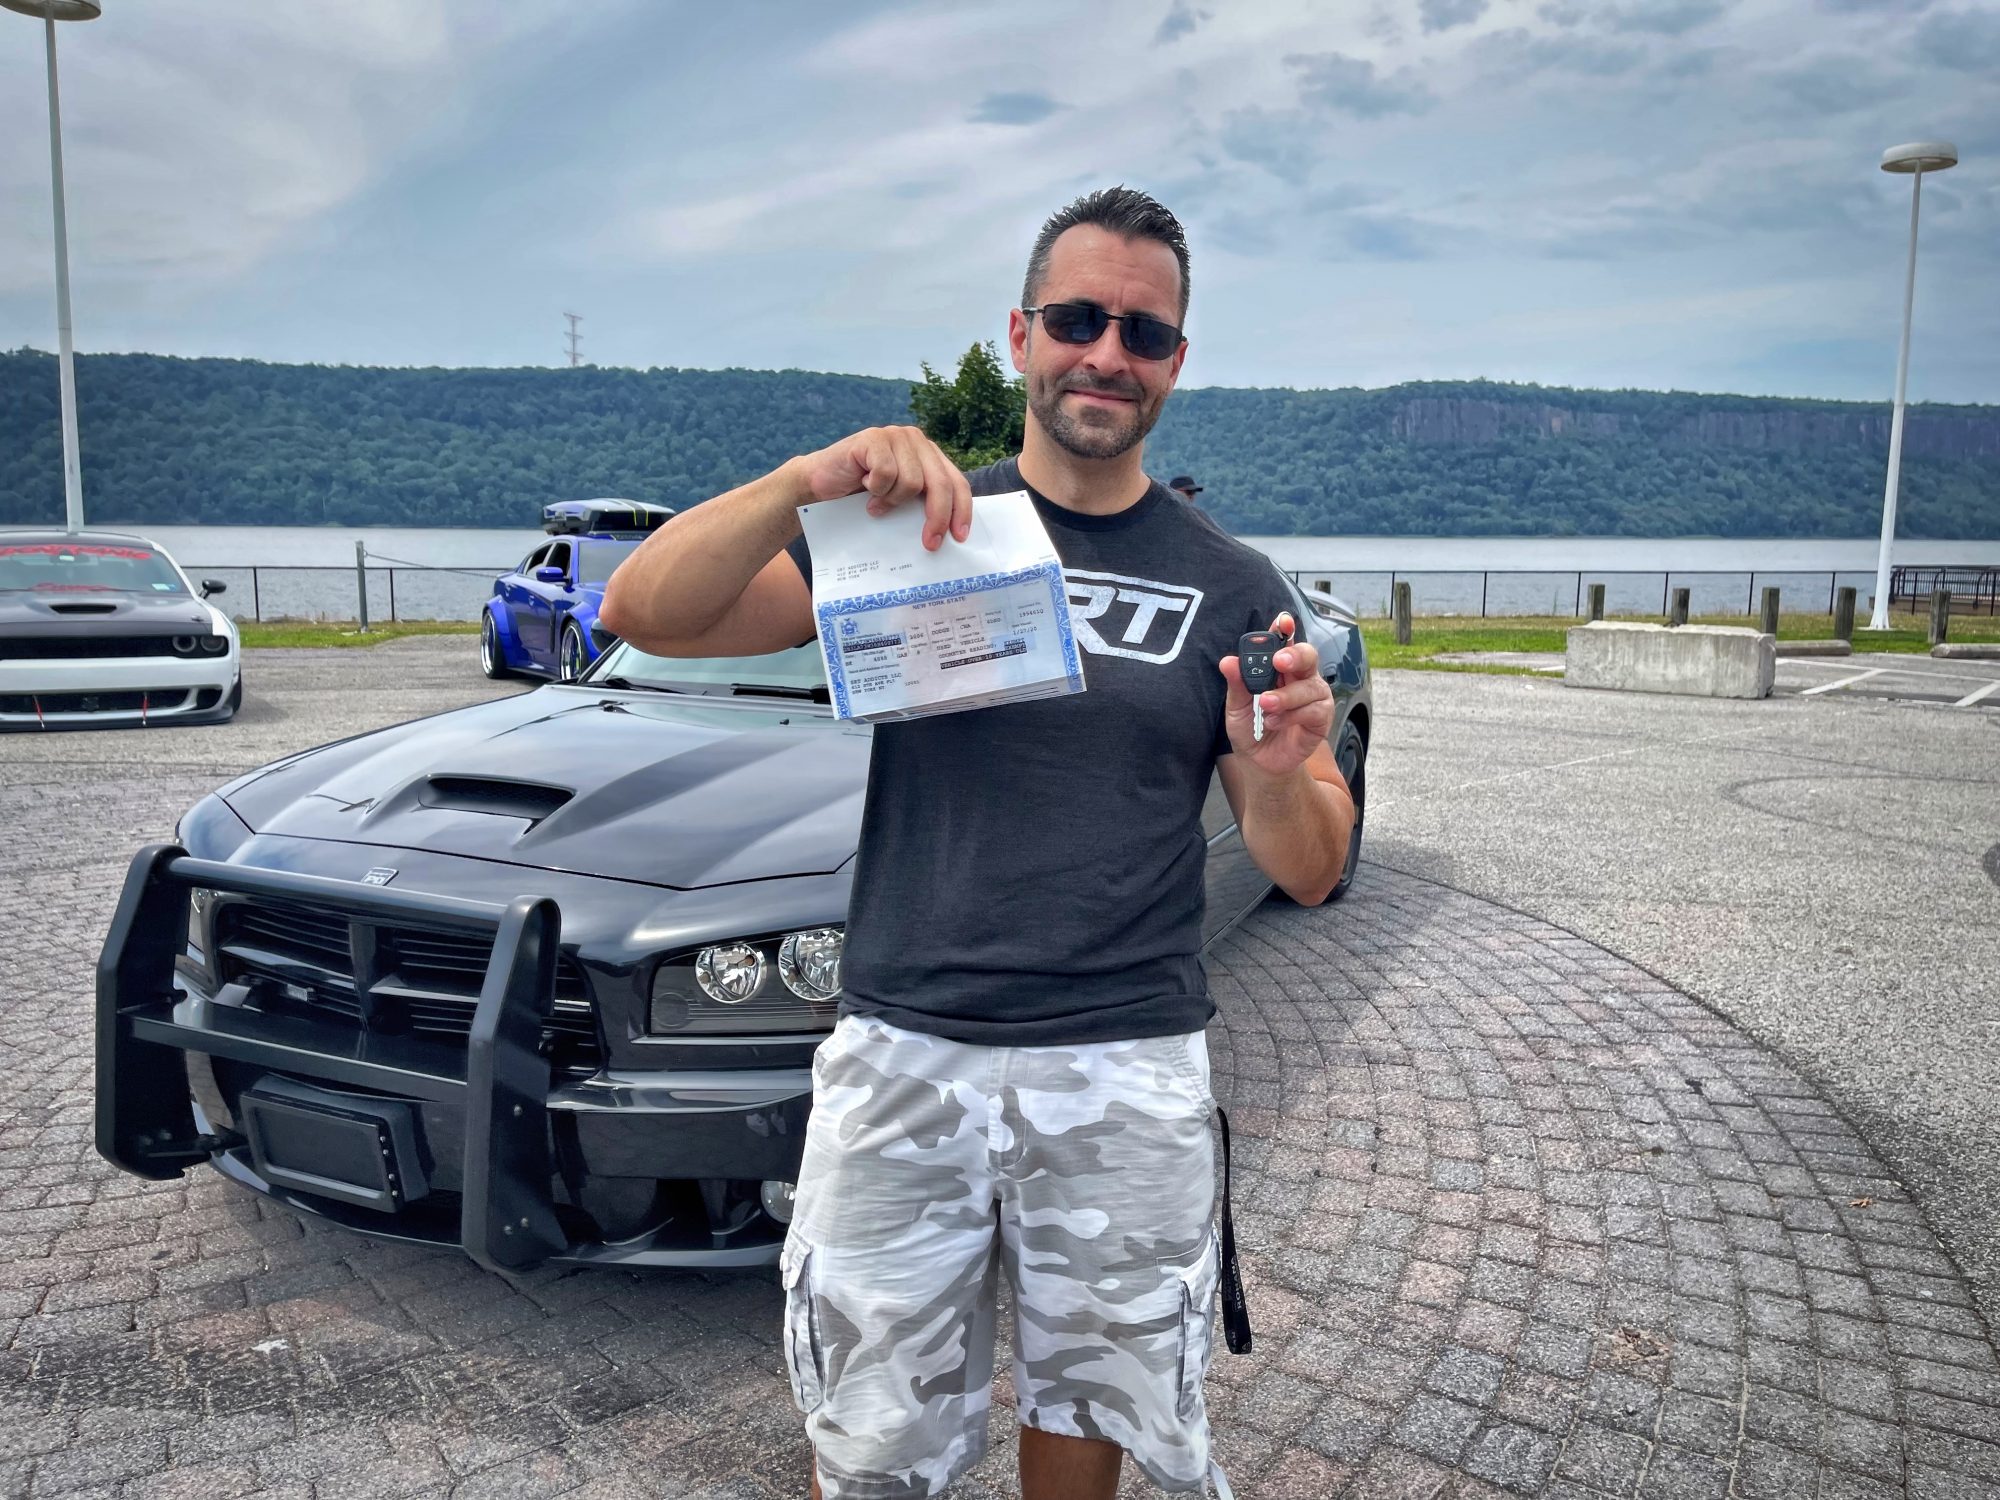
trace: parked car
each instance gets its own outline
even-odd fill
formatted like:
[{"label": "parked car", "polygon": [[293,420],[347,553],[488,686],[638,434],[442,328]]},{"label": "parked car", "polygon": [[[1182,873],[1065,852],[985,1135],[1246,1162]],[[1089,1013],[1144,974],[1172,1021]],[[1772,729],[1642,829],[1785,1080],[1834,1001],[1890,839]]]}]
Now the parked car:
[{"label": "parked car", "polygon": [[605,587],[612,573],[646,536],[676,513],[671,508],[624,500],[562,501],[544,508],[543,528],[553,538],[529,553],[515,569],[495,579],[492,597],[481,612],[480,663],[489,679],[531,675],[572,682],[595,660],[609,640],[595,627]]},{"label": "parked car", "polygon": [[[815,646],[744,658],[667,660],[619,643],[580,680],[458,710],[296,754],[224,785],[184,815],[174,844],[144,848],[132,862],[98,973],[97,1148],[141,1177],[168,1178],[206,1162],[245,1187],[369,1234],[459,1246],[493,1269],[555,1261],[595,1265],[718,1266],[774,1263],[787,1226],[811,1095],[811,1056],[837,1014],[840,956],[872,731],[834,718]],[[1361,805],[1372,710],[1367,663],[1353,618],[1325,595],[1299,595],[1299,616],[1318,647],[1339,708],[1332,736]],[[1270,884],[1247,856],[1218,781],[1208,796],[1207,945],[1265,898]]]},{"label": "parked car", "polygon": [[165,551],[143,537],[113,532],[8,529],[0,532],[0,730],[225,722],[242,704],[239,634],[229,616],[206,600],[226,590],[220,580],[205,580],[198,589]]}]

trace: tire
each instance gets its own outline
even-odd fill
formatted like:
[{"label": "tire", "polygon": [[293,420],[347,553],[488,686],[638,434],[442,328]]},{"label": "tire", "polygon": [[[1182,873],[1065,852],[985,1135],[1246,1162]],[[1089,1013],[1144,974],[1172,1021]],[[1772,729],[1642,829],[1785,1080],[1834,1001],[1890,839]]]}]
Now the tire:
[{"label": "tire", "polygon": [[574,683],[591,662],[581,628],[573,619],[565,622],[561,632],[557,656],[557,681]]},{"label": "tire", "polygon": [[1359,730],[1350,720],[1343,727],[1335,748],[1336,760],[1348,782],[1355,809],[1355,818],[1345,865],[1339,882],[1329,894],[1328,900],[1340,900],[1351,887],[1356,877],[1362,843],[1365,813],[1367,745]]},{"label": "tire", "polygon": [[232,718],[241,709],[243,698],[243,684],[240,674],[226,701],[226,709],[225,720]]},{"label": "tire", "polygon": [[480,639],[480,662],[483,673],[487,678],[495,680],[508,680],[516,675],[507,665],[497,626],[492,611],[488,609],[482,612]]}]

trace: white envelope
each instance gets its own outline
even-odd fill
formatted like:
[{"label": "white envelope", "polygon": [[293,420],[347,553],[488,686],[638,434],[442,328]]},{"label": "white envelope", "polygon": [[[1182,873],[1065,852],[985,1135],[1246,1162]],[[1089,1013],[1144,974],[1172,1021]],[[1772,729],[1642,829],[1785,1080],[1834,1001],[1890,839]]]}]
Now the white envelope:
[{"label": "white envelope", "polygon": [[882,517],[869,516],[865,493],[805,506],[798,511],[812,555],[815,620],[833,704],[839,718],[875,721],[953,712],[1086,690],[1060,562],[1026,491],[975,498],[967,541],[946,540],[935,553],[922,547],[920,518],[913,506],[901,505]]}]

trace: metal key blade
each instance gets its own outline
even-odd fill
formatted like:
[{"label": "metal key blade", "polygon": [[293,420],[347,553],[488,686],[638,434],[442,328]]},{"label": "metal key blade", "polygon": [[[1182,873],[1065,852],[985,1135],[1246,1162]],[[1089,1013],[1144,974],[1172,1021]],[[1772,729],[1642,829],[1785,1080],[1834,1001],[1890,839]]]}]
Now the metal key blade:
[{"label": "metal key blade", "polygon": [[1264,713],[1260,697],[1253,697],[1253,742],[1261,743],[1264,736]]}]

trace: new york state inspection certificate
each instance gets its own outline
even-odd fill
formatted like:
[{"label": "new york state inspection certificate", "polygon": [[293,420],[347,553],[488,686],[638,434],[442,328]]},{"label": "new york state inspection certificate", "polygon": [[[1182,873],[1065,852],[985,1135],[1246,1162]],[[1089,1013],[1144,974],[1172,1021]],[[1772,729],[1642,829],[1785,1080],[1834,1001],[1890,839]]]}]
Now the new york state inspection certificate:
[{"label": "new york state inspection certificate", "polygon": [[840,719],[880,721],[959,711],[1086,690],[1060,562],[1026,491],[975,498],[967,541],[945,540],[936,553],[923,549],[915,507],[903,505],[880,517],[868,515],[866,494],[803,506],[798,512],[812,556],[815,622],[834,708]]}]

